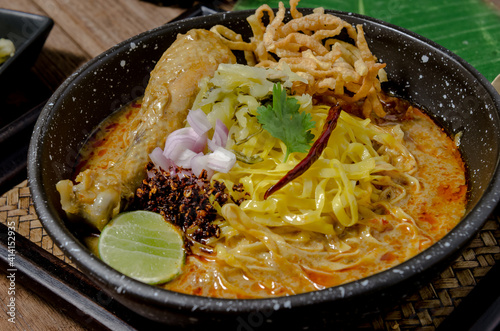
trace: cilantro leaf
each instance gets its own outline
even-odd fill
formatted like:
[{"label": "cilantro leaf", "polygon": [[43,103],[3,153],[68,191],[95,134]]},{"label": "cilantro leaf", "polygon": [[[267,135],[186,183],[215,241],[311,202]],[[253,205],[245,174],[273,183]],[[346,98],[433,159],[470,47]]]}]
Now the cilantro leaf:
[{"label": "cilantro leaf", "polygon": [[286,90],[282,88],[280,83],[273,85],[273,96],[272,105],[263,106],[259,106],[257,110],[257,118],[262,127],[270,133],[274,137],[283,141],[287,148],[284,162],[286,162],[289,154],[295,152],[299,152],[306,153],[310,148],[314,136],[310,130],[315,127],[315,123],[309,113],[299,112],[300,105],[296,99],[292,97],[288,98]]}]

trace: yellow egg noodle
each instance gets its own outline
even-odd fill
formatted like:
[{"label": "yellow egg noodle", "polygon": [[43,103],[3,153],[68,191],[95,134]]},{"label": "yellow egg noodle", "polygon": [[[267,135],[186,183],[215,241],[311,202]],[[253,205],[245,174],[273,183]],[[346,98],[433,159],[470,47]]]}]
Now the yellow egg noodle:
[{"label": "yellow egg noodle", "polygon": [[[238,162],[229,173],[216,173],[212,179],[224,182],[228,188],[241,183],[248,195],[242,205],[227,204],[220,210],[225,220],[219,224],[222,234],[220,238],[213,238],[207,245],[215,247],[217,259],[222,260],[234,268],[239,268],[248,277],[258,279],[266,278],[277,279],[285,284],[295,279],[282,270],[289,270],[304,280],[309,279],[300,268],[304,268],[323,273],[352,267],[362,260],[347,263],[339,260],[343,253],[351,250],[350,244],[339,237],[347,228],[364,221],[376,218],[391,212],[412,219],[401,208],[392,206],[394,202],[405,198],[408,185],[418,189],[418,180],[411,176],[417,168],[416,161],[403,144],[403,133],[398,125],[382,127],[373,125],[369,119],[361,119],[343,112],[324,152],[308,171],[266,200],[262,200],[265,191],[288,172],[305,156],[301,153],[292,153],[287,161],[283,163],[286,148],[280,140],[271,136],[256,120],[256,112],[263,99],[269,98],[275,81],[280,79],[285,87],[291,87],[293,83],[302,79],[287,68],[281,71],[233,64],[221,64],[212,79],[205,81],[193,107],[203,109],[212,121],[222,118],[229,130],[228,147],[246,159],[259,159],[259,162]],[[329,106],[313,105],[311,95],[296,96],[302,110],[311,113],[316,124],[315,137],[319,136],[329,110]],[[364,240],[377,241],[366,232]],[[312,291],[311,284],[300,284],[306,288]],[[392,178],[404,179],[406,186]],[[411,231],[418,232],[413,223]],[[294,261],[301,261],[299,269]],[[376,257],[365,256],[364,260]],[[235,196],[239,192],[229,192]]]},{"label": "yellow egg noodle", "polygon": [[[408,148],[419,149],[405,141],[405,133],[398,121],[376,126],[372,120],[386,116],[381,101],[381,82],[388,80],[384,67],[369,50],[361,24],[355,27],[319,8],[304,17],[296,8],[298,1],[292,0],[290,4],[291,20],[285,23],[285,8],[281,2],[276,14],[265,4],[247,19],[254,33],[249,42],[233,31],[221,25],[212,28],[232,50],[244,51],[248,66],[237,64],[220,64],[212,79],[204,79],[192,109],[202,109],[213,124],[220,118],[229,129],[228,148],[237,155],[239,162],[227,173],[215,173],[213,179],[224,183],[234,197],[242,193],[231,191],[234,184],[243,184],[245,200],[239,206],[228,202],[220,210],[221,217],[217,222],[222,231],[219,238],[212,237],[205,246],[196,243],[192,248],[194,254],[188,260],[189,271],[164,287],[177,291],[209,296],[248,298],[286,295],[316,290],[362,278],[405,261],[427,247],[442,235],[442,229],[453,227],[463,214],[463,202],[451,204],[453,212],[430,227],[411,216],[408,211],[417,210],[413,205],[428,205],[427,190],[422,191],[420,178],[424,178],[426,190],[433,189],[434,179],[427,179],[429,173],[442,178],[443,170],[433,172],[428,165],[421,174],[418,162]],[[283,162],[286,151],[284,143],[263,129],[257,118],[257,107],[269,100],[275,82],[280,82],[300,105],[300,111],[310,113],[317,126],[312,133],[318,138],[331,105],[348,106],[355,103],[363,119],[343,111],[320,158],[304,173],[267,199],[263,198],[266,191],[304,158],[304,153],[293,153]],[[406,129],[418,131],[433,122],[410,106],[407,112],[416,119]],[[460,181],[442,184],[463,190],[465,180],[462,176]],[[344,30],[355,44],[335,38]],[[458,165],[454,171],[463,171],[460,161],[452,156],[450,163]],[[432,219],[425,211],[418,210],[417,216]],[[447,139],[442,132],[435,131],[436,139]],[[440,229],[432,234],[428,229]],[[433,201],[430,205],[446,203]]]}]

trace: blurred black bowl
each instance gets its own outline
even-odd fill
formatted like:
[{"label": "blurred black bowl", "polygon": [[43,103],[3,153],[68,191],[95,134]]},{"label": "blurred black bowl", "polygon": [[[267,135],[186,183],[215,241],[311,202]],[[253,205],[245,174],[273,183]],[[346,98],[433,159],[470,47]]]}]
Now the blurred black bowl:
[{"label": "blurred black bowl", "polygon": [[5,38],[11,40],[14,44],[16,50],[13,56],[8,59],[7,61],[0,65],[0,82],[7,85],[7,79],[18,72],[23,72],[28,69],[33,65],[39,54],[54,23],[51,18],[34,14],[0,8],[0,38]]},{"label": "blurred black bowl", "polygon": [[460,224],[438,243],[401,265],[362,280],[315,292],[279,298],[250,300],[226,300],[179,294],[137,282],[110,268],[93,255],[67,226],[55,186],[59,180],[69,178],[79,150],[94,127],[109,114],[125,103],[141,96],[147,83],[150,71],[163,52],[173,41],[178,33],[183,33],[192,28],[209,28],[215,24],[222,24],[248,37],[251,32],[245,19],[252,11],[219,14],[172,23],[134,37],[112,48],[85,65],[56,91],[41,114],[31,141],[28,167],[30,184],[37,212],[46,230],[61,249],[108,294],[132,310],[150,319],[178,326],[209,326],[211,322],[224,321],[216,327],[249,330],[266,326],[295,329],[305,327],[314,328],[354,320],[386,304],[393,304],[405,293],[426,283],[449,263],[481,227],[498,202],[500,193],[499,171],[500,98],[487,80],[468,64],[439,45],[406,30],[368,17],[342,12],[330,11],[353,24],[364,24],[366,37],[374,54],[387,64],[387,71],[390,82],[384,88],[420,106],[428,112],[451,133],[463,132],[460,146],[468,167],[470,191],[467,212]]},{"label": "blurred black bowl", "polygon": [[54,24],[52,19],[44,16],[0,8],[0,38],[5,38],[12,41],[16,49],[14,55],[0,65],[0,149],[3,153],[0,163],[0,194],[5,192],[26,177],[26,158],[30,136],[37,118],[46,99],[50,96],[51,92],[46,86],[39,81],[30,70],[34,64]]}]

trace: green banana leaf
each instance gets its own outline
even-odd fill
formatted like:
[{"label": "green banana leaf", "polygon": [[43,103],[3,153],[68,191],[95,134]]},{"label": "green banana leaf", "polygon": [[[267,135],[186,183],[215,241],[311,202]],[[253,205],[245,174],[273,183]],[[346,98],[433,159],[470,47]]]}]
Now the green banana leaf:
[{"label": "green banana leaf", "polygon": [[[469,63],[491,82],[500,72],[500,9],[485,0],[370,0],[302,0],[297,7],[321,7],[366,15],[400,26],[432,40],[450,50]],[[275,0],[260,1],[256,0],[239,0],[233,10],[254,9],[265,3],[273,7],[278,7],[279,1]],[[289,7],[288,2],[284,1],[285,7]]]}]

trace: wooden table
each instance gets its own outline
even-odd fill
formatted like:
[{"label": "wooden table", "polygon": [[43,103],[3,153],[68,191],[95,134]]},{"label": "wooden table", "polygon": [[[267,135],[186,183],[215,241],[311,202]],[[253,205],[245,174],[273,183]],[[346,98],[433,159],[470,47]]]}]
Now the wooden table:
[{"label": "wooden table", "polygon": [[[186,9],[177,6],[163,7],[148,2],[136,0],[87,0],[83,1],[75,0],[0,0],[0,8],[12,9],[51,17],[56,22],[37,61],[32,69],[33,73],[53,92],[63,81],[81,65],[116,44],[126,39],[149,29],[162,25],[186,11]],[[84,329],[81,325],[62,314],[60,308],[53,305],[17,283],[15,296],[17,304],[16,324],[8,323],[5,313],[8,298],[9,282],[3,273],[0,279],[0,296],[4,312],[0,318],[0,330],[80,330]]]}]

